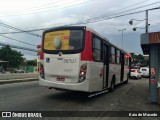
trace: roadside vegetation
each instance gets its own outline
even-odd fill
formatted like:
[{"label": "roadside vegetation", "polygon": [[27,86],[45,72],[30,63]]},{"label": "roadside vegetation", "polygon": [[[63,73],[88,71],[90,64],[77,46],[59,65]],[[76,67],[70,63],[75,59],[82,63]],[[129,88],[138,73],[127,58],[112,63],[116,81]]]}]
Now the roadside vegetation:
[{"label": "roadside vegetation", "polygon": [[37,66],[37,62],[36,58],[35,60],[26,60],[26,58],[24,58],[22,53],[17,51],[13,49],[11,49],[11,48],[8,44],[7,46],[1,47],[0,50],[0,60],[3,62],[0,62],[0,67],[4,67],[2,68],[6,71],[15,72],[15,70],[23,69],[25,65],[26,66]]}]

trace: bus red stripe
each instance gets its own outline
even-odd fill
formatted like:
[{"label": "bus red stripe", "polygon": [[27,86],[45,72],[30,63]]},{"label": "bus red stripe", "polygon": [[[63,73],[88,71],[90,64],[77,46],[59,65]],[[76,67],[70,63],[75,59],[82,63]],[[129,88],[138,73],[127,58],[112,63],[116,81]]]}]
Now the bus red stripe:
[{"label": "bus red stripe", "polygon": [[81,60],[88,61],[93,61],[92,52],[92,33],[88,31],[86,31],[85,42],[84,46],[85,44],[84,50],[81,54]]}]

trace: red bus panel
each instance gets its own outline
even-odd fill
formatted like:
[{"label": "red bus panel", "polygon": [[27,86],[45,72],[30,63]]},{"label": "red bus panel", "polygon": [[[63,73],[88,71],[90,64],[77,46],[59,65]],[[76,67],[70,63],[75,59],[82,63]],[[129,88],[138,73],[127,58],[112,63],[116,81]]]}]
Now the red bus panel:
[{"label": "red bus panel", "polygon": [[85,42],[84,46],[85,44],[83,52],[81,54],[81,60],[86,61],[93,61],[92,52],[92,33],[88,31],[86,31],[85,38]]}]

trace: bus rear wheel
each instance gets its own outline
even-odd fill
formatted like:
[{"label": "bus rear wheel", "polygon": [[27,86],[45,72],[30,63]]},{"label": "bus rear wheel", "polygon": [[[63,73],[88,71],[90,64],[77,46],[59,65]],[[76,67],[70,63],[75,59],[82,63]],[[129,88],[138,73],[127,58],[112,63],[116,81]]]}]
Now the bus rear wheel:
[{"label": "bus rear wheel", "polygon": [[109,91],[111,91],[112,92],[115,88],[115,77],[113,75],[112,79],[111,84]]},{"label": "bus rear wheel", "polygon": [[127,74],[127,79],[124,83],[124,84],[128,84],[129,74]]}]

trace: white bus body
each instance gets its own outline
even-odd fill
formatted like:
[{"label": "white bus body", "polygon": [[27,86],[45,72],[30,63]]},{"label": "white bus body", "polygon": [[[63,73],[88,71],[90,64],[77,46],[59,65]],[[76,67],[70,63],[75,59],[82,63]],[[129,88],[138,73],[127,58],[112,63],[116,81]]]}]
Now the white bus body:
[{"label": "white bus body", "polygon": [[[84,44],[82,51],[76,53],[72,53],[72,50],[70,53],[66,53],[62,50],[61,52],[58,47],[58,52],[54,54],[54,50],[48,50],[45,51],[45,45],[43,45],[46,38],[48,40],[45,36],[45,34],[55,31],[59,31],[64,29],[62,28],[58,28],[44,32],[43,40],[42,44],[44,55],[44,62],[42,67],[41,67],[39,79],[39,85],[51,88],[76,91],[91,92],[101,91],[112,87],[112,84],[116,85],[123,82],[128,82],[129,68],[129,59],[125,60],[125,57],[126,53],[107,41],[106,41],[98,36],[98,37],[97,36],[97,34],[92,31],[86,29],[86,27],[74,27],[69,28],[65,27],[64,28],[65,30],[76,29],[80,29],[84,30],[84,35],[85,33],[83,45]],[[100,39],[101,46],[103,46],[99,52],[101,54],[101,58],[97,57],[98,59],[100,58],[100,61],[92,58],[96,56],[96,50],[94,50],[93,43],[92,39],[94,38],[96,42],[96,37],[98,38]],[[110,52],[110,47],[112,47],[116,51],[114,55],[109,54]],[[113,55],[113,60],[109,62],[109,60]],[[110,62],[115,61],[115,64]],[[49,52],[53,51],[53,53]],[[114,61],[114,57],[115,55],[115,59]],[[118,55],[119,52],[119,57]]]}]

